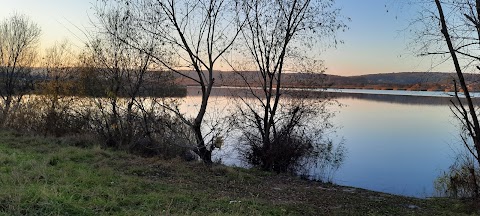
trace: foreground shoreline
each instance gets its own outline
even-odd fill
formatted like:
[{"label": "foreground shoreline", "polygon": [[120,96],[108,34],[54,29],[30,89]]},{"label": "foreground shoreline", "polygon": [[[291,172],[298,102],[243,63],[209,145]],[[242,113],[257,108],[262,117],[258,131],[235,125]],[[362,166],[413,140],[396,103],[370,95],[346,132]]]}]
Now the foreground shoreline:
[{"label": "foreground shoreline", "polygon": [[340,186],[305,180],[293,176],[215,165],[208,167],[200,163],[184,162],[179,159],[164,160],[157,157],[145,158],[119,151],[103,150],[83,137],[71,137],[55,138],[32,136],[9,131],[0,131],[0,181],[2,185],[0,192],[0,215],[235,215],[464,215],[479,214],[468,202],[445,198],[422,199],[388,194],[350,187]]}]

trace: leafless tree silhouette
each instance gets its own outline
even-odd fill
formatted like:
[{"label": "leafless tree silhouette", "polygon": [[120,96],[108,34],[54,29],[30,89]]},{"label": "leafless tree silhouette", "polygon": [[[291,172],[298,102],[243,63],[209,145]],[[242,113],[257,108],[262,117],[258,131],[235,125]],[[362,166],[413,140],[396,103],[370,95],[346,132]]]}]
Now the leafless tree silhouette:
[{"label": "leafless tree silhouette", "polygon": [[[215,82],[214,75],[217,64],[221,58],[231,47],[240,32],[240,27],[235,25],[234,2],[229,0],[118,0],[113,2],[122,5],[128,12],[128,16],[132,16],[135,21],[133,25],[136,29],[138,35],[131,35],[127,38],[122,38],[123,42],[148,54],[158,65],[170,70],[179,75],[194,82],[200,86],[202,99],[198,112],[193,119],[184,116],[176,107],[166,107],[176,114],[191,128],[195,135],[196,146],[195,150],[206,163],[211,163],[211,154],[215,147],[205,142],[202,125],[207,108],[210,95]],[[144,48],[137,42],[146,37],[155,39],[156,47],[150,50]]]},{"label": "leafless tree silhouette", "polygon": [[[470,183],[474,185],[473,196],[479,197],[479,186],[477,170],[480,164],[480,124],[478,118],[477,107],[472,98],[471,91],[475,91],[469,83],[464,79],[464,73],[480,70],[480,59],[479,55],[480,47],[480,1],[476,0],[431,0],[429,1],[418,1],[423,8],[422,15],[417,21],[421,27],[418,32],[418,38],[421,44],[422,55],[433,55],[446,56],[445,60],[451,60],[456,73],[456,77],[453,81],[454,83],[455,95],[451,102],[452,106],[451,110],[462,124],[462,138],[464,146],[476,163],[472,162],[465,163],[469,170],[471,179]],[[465,100],[461,99],[463,93]]]},{"label": "leafless tree silhouette", "polygon": [[3,99],[1,121],[3,125],[8,119],[8,115],[13,106],[19,104],[23,96],[33,88],[33,81],[31,77],[32,70],[35,65],[35,60],[37,56],[37,47],[41,31],[37,24],[33,23],[28,17],[19,14],[15,14],[10,17],[3,20],[0,24],[0,95]]},{"label": "leafless tree silhouette", "polygon": [[[247,61],[251,61],[258,72],[253,77],[246,77],[241,73],[237,73],[249,88],[249,93],[255,100],[243,100],[239,115],[243,121],[238,122],[244,126],[243,132],[251,148],[248,158],[251,162],[267,170],[286,171],[297,161],[310,152],[314,152],[314,147],[302,131],[309,119],[325,111],[324,106],[317,103],[308,105],[305,98],[298,100],[285,98],[286,92],[282,85],[282,76],[288,69],[299,72],[305,67],[308,71],[323,72],[321,61],[312,60],[311,53],[305,50],[317,48],[317,42],[329,38],[335,38],[335,33],[346,28],[338,9],[333,8],[334,1],[304,0],[285,1],[247,0],[237,0],[237,7],[240,22],[245,21],[245,26],[242,30],[243,39],[242,44],[246,45]],[[283,97],[284,103],[280,102]],[[306,94],[299,97],[306,97]]]}]

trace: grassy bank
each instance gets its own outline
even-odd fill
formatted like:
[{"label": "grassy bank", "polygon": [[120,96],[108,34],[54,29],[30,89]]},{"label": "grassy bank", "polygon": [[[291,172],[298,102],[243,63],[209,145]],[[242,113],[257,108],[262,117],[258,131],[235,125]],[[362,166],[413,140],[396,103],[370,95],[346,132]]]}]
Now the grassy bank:
[{"label": "grassy bank", "polygon": [[83,148],[73,146],[76,138],[48,138],[28,136],[12,132],[0,131],[0,215],[458,215],[474,213],[468,205],[460,201],[445,199],[430,199],[426,200],[390,195],[353,188],[343,187],[307,181],[294,177],[216,165],[208,168],[199,163],[188,163],[177,160],[166,161],[155,158],[143,158],[122,152],[105,150],[95,146]]}]

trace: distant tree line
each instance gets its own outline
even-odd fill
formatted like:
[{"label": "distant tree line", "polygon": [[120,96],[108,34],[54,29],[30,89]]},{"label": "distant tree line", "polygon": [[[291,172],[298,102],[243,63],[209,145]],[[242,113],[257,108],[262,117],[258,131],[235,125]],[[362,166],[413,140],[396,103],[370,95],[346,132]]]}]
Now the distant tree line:
[{"label": "distant tree line", "polygon": [[[107,97],[107,92],[108,80],[101,77],[90,68],[67,68],[69,69],[63,73],[64,78],[59,81],[59,77],[46,75],[41,75],[33,76],[33,94],[40,94],[49,93],[44,89],[48,89],[51,82],[60,81],[56,84],[59,85],[59,94],[70,96],[95,97]],[[144,79],[143,86],[138,93],[141,97],[182,97],[186,96],[186,86],[182,85],[182,83],[177,83],[171,73],[156,71],[146,71]],[[120,98],[128,97],[128,92],[122,89],[118,92]],[[40,68],[39,70],[50,70],[47,68]]]}]

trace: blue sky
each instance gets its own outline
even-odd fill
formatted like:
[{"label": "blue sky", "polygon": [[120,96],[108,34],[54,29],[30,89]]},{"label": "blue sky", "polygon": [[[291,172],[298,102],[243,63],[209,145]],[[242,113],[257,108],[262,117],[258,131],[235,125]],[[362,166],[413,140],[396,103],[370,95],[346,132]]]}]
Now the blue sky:
[{"label": "blue sky", "polygon": [[[448,63],[432,69],[430,58],[418,58],[412,50],[407,49],[413,36],[401,31],[406,28],[411,19],[417,12],[415,8],[406,6],[399,0],[337,0],[338,7],[342,8],[343,15],[352,19],[348,22],[349,30],[338,35],[344,42],[335,49],[331,48],[323,51],[321,58],[325,60],[327,68],[327,73],[341,75],[352,75],[376,73],[414,71],[441,71],[452,70]],[[0,20],[15,12],[25,14],[40,25],[42,29],[42,47],[48,47],[56,41],[67,39],[77,47],[82,47],[82,42],[85,38],[81,30],[90,26],[89,17],[93,17],[92,4],[96,0],[0,0]]]},{"label": "blue sky", "polygon": [[90,21],[89,20],[93,15],[92,9],[92,4],[90,0],[0,0],[0,20],[10,16],[15,13],[25,14],[40,26],[42,30],[42,47],[48,47],[57,41],[61,41],[67,39],[76,45],[74,46],[82,46],[82,42],[76,37],[80,37],[83,41],[82,31],[78,30],[89,26]]},{"label": "blue sky", "polygon": [[417,7],[406,4],[404,0],[337,0],[337,4],[343,11],[344,15],[352,19],[348,24],[350,29],[343,33],[339,33],[339,38],[346,42],[335,49],[329,49],[323,53],[323,58],[326,62],[328,68],[327,73],[348,75],[393,72],[405,72],[444,71],[451,70],[450,62],[431,68],[438,62],[430,57],[418,57],[412,48],[412,41],[416,35],[409,35],[408,27],[412,20],[420,11]]}]

